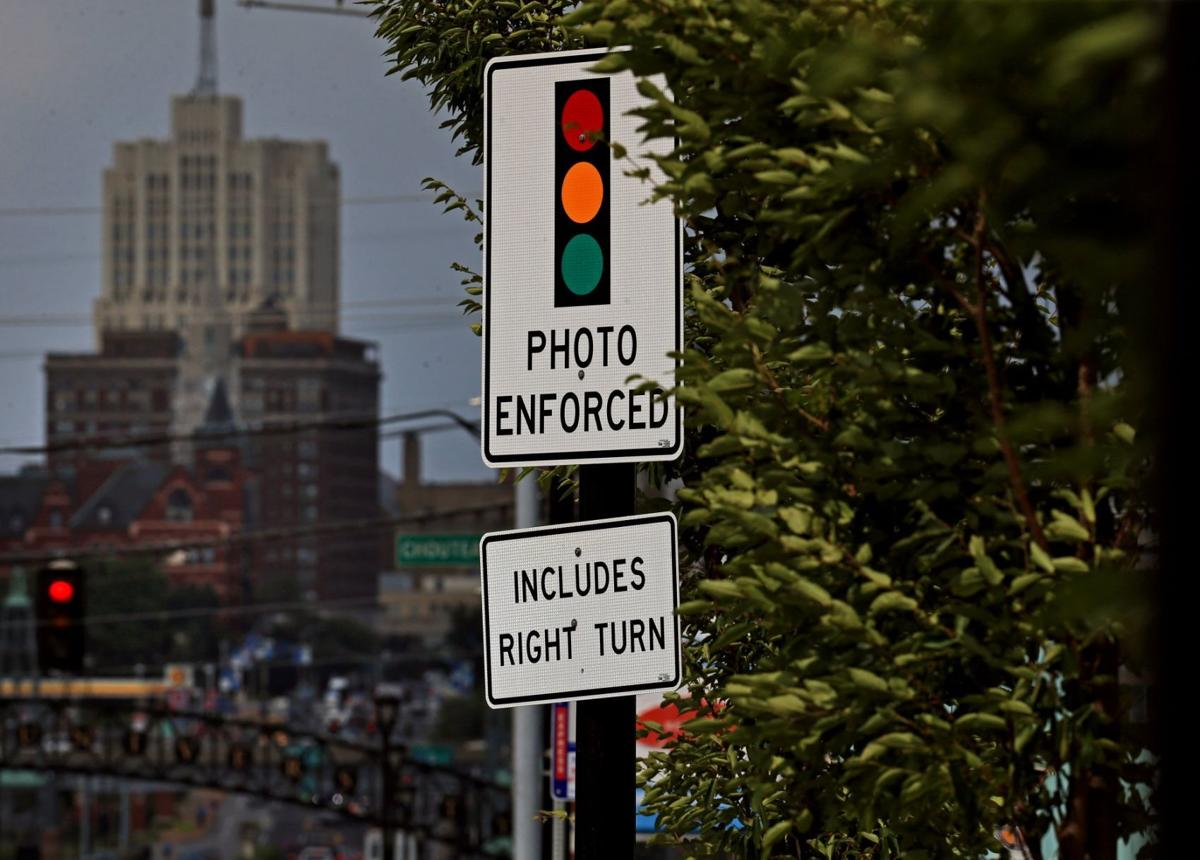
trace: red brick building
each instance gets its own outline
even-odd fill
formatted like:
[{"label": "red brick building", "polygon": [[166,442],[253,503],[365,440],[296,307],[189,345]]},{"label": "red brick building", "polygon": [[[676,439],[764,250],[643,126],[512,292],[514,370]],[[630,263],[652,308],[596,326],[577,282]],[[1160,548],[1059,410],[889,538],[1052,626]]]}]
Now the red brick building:
[{"label": "red brick building", "polygon": [[[258,309],[221,361],[220,384],[225,432],[244,431],[236,462],[259,476],[252,499],[224,497],[241,489],[203,480],[212,466],[199,464],[200,446],[179,422],[182,393],[189,384],[183,338],[170,331],[103,332],[98,354],[50,353],[46,359],[46,429],[49,475],[61,482],[69,479],[79,507],[108,479],[112,463],[97,458],[143,460],[143,479],[124,476],[130,487],[154,480],[151,464],[188,466],[170,474],[190,476],[206,499],[224,510],[238,507],[258,528],[303,530],[312,525],[370,520],[379,516],[378,426],[380,369],[373,344],[322,331],[288,330],[286,316],[270,303]],[[265,577],[288,577],[312,600],[372,599],[376,594],[381,563],[378,534],[361,531],[321,537],[306,535],[262,545],[247,562],[247,588],[252,589]],[[122,454],[111,447],[130,439],[139,441]]]},{"label": "red brick building", "polygon": [[69,556],[73,551],[111,549],[116,552],[171,542],[213,543],[161,556],[163,569],[175,584],[210,585],[225,602],[239,601],[245,588],[242,550],[228,539],[256,523],[257,476],[244,464],[240,441],[228,434],[233,422],[224,387],[217,383],[190,465],[175,465],[123,450],[62,461],[47,467],[31,466],[14,475],[0,476],[0,556],[57,551]]}]

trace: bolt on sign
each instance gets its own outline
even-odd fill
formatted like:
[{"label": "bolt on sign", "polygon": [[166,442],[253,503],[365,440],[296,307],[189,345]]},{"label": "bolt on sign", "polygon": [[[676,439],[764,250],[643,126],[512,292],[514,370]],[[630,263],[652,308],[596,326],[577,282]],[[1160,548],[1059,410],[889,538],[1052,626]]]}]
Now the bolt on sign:
[{"label": "bolt on sign", "polygon": [[[629,112],[648,104],[629,72],[613,75],[590,71],[606,51],[577,51],[493,59],[485,70],[485,200],[483,402],[482,459],[492,467],[675,459],[681,452],[681,415],[677,402],[665,393],[674,386],[682,334],[681,226],[668,199],[649,203],[653,183],[629,175],[635,170],[649,169],[652,181],[665,181],[637,130],[640,120]],[[618,159],[612,144],[624,146],[624,156]],[[666,82],[650,79],[663,91]]]},{"label": "bolt on sign", "polygon": [[675,689],[681,677],[676,526],[673,514],[661,513],[486,534],[480,544],[486,701],[491,708],[626,695],[634,692]]}]

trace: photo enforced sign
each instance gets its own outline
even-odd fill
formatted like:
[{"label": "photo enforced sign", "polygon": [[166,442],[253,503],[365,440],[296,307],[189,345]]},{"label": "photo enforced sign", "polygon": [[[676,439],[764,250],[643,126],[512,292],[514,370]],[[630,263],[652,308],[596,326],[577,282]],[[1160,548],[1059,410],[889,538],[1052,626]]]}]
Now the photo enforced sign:
[{"label": "photo enforced sign", "polygon": [[676,521],[672,514],[657,514],[486,534],[480,543],[486,698],[491,708],[675,689],[680,679]]},{"label": "photo enforced sign", "polygon": [[[486,71],[483,411],[482,458],[491,467],[596,462],[628,462],[675,459],[681,451],[681,416],[676,402],[665,393],[673,388],[682,339],[681,228],[668,199],[649,203],[654,181],[665,181],[643,145],[632,110],[647,105],[631,74],[605,75],[589,71],[605,52],[586,51],[495,59]],[[641,168],[650,169],[650,183],[627,174]],[[624,158],[614,158],[613,142],[626,148]]]}]

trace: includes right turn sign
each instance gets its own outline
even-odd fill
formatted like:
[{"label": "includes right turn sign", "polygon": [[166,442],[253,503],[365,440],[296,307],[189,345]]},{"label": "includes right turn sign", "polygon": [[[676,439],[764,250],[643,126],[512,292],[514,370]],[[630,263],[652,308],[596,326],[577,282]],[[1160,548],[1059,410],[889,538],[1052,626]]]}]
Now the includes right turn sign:
[{"label": "includes right turn sign", "polygon": [[[491,60],[486,71],[486,166],[482,454],[492,467],[675,459],[681,452],[681,414],[671,395],[682,341],[681,228],[668,199],[650,203],[654,183],[665,180],[643,144],[634,110],[648,104],[630,73],[611,75],[591,71],[605,51],[578,51]],[[648,169],[650,181],[630,174]]]},{"label": "includes right turn sign", "polygon": [[681,672],[676,520],[669,512],[486,534],[480,544],[486,700],[491,708],[622,695],[640,691],[669,690],[679,686]]}]

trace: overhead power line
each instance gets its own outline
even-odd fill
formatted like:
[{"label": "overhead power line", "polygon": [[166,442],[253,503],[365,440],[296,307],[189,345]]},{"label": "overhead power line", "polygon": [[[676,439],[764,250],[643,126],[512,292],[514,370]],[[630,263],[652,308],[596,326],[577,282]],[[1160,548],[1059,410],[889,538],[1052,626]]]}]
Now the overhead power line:
[{"label": "overhead power line", "polygon": [[408,524],[416,524],[449,517],[489,513],[510,508],[513,502],[493,502],[493,503],[449,509],[433,509],[391,516],[327,522],[246,531],[216,538],[162,541],[133,546],[125,545],[104,546],[97,545],[75,548],[66,547],[53,549],[0,554],[0,565],[33,564],[65,558],[76,560],[161,556],[191,549],[250,546],[269,543],[299,536],[317,538],[333,535],[337,536],[375,530]]},{"label": "overhead power line", "polygon": [[72,451],[89,451],[152,447],[181,442],[213,441],[224,439],[290,435],[311,431],[335,431],[358,430],[402,422],[432,418],[445,418],[477,438],[480,432],[478,423],[447,409],[426,409],[412,412],[395,414],[382,417],[350,416],[327,417],[311,421],[295,421],[227,431],[209,432],[144,434],[124,436],[97,436],[63,440],[44,445],[6,446],[0,448],[0,454],[21,455],[51,454]]},{"label": "overhead power line", "polygon": [[[378,597],[324,599],[318,602],[295,601],[227,606],[197,607],[180,609],[149,610],[98,615],[88,615],[78,621],[58,619],[54,621],[34,621],[35,626],[69,626],[73,624],[88,626],[161,620],[177,620],[217,616],[263,615],[298,610],[306,610],[310,612],[318,612],[328,609],[341,609],[379,605]],[[103,571],[94,575],[103,576]]]},{"label": "overhead power line", "polygon": [[[0,217],[45,217],[94,215],[103,213],[103,207],[97,205],[77,206],[66,205],[54,206],[39,206],[0,207]],[[429,193],[412,193],[408,194],[376,195],[342,197],[337,202],[343,206],[404,204],[409,203],[433,203],[434,197]],[[482,192],[473,191],[463,196],[476,199]]]},{"label": "overhead power line", "polygon": [[357,17],[368,17],[372,14],[365,10],[347,8],[343,6],[343,0],[336,0],[336,6],[324,6],[305,3],[281,2],[277,0],[239,0],[238,5],[244,8],[261,8],[273,10],[302,12],[339,15]]},{"label": "overhead power line", "polygon": [[[436,314],[426,313],[358,314],[340,315],[340,321],[345,323],[387,321],[415,324],[450,322],[462,322],[462,315],[448,308],[445,312]],[[91,327],[93,323],[92,319],[83,315],[65,314],[47,314],[41,315],[0,317],[0,327],[11,328],[46,327],[52,328],[74,326]],[[220,319],[221,313],[209,315],[196,312],[195,317],[202,320],[207,318]],[[228,313],[229,317],[253,315],[253,310],[243,313]],[[321,313],[315,309],[312,313]]]}]

